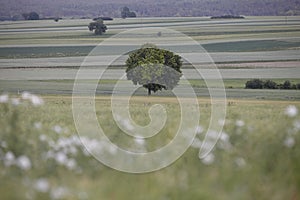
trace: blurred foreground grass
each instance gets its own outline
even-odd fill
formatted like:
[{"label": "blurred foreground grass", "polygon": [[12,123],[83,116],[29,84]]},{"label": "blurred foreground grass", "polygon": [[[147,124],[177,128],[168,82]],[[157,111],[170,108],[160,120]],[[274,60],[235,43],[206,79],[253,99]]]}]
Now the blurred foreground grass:
[{"label": "blurred foreground grass", "polygon": [[[198,158],[199,149],[197,144],[205,134],[210,115],[210,101],[206,99],[199,99],[201,118],[197,137],[194,144],[182,157],[169,167],[156,172],[137,175],[118,172],[103,165],[88,154],[82,146],[74,126],[70,96],[43,96],[43,99],[24,92],[21,96],[1,95],[0,100],[0,199],[102,199],[156,199],[160,200],[175,199],[246,199],[300,199],[300,115],[298,111],[300,107],[300,102],[292,101],[228,100],[228,110],[223,134],[213,152],[204,161]],[[176,99],[168,97],[137,97],[131,100],[131,110],[132,118],[142,125],[148,124],[149,120],[147,111],[152,104],[159,103],[165,106],[169,115],[168,122],[158,138],[149,141],[150,148],[162,145],[171,137],[174,126],[178,120],[179,110]],[[109,97],[97,96],[96,101],[96,108],[98,119],[104,130],[109,131],[108,137],[113,141],[122,145],[132,144],[121,136],[123,134],[112,120]],[[98,145],[97,141],[87,138],[81,138],[89,141],[91,145]]]}]

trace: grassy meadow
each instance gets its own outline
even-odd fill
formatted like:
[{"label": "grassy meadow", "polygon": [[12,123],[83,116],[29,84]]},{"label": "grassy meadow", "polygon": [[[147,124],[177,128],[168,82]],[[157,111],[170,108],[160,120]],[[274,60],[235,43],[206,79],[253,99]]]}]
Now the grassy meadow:
[{"label": "grassy meadow", "polygon": [[[300,109],[300,102],[228,99],[227,115],[223,133],[225,139],[220,139],[216,147],[211,154],[214,159],[202,160],[198,159],[199,147],[196,143],[178,160],[170,166],[159,171],[140,175],[128,174],[116,171],[105,166],[86,153],[78,140],[72,117],[71,98],[67,96],[42,96],[44,104],[37,106],[23,96],[9,96],[7,102],[0,103],[1,115],[0,123],[3,128],[1,132],[1,176],[0,191],[2,199],[184,199],[298,199],[300,186],[299,161],[300,149],[298,145],[300,141],[300,115],[292,112]],[[134,120],[141,124],[148,124],[147,108],[153,104],[160,103],[166,107],[170,120],[159,134],[145,143],[147,149],[163,145],[173,134],[172,130],[178,118],[179,112],[177,103],[170,97],[134,97],[131,101],[131,114]],[[96,100],[96,111],[99,122],[111,140],[122,146],[134,147],[134,143],[124,136],[121,130],[113,123],[110,106],[110,98],[98,96]],[[198,125],[204,130],[199,131],[196,140],[202,140],[207,128],[207,123],[210,116],[210,99],[199,99],[201,118]],[[30,161],[30,166],[17,162],[24,154]],[[13,159],[8,156],[8,151],[14,155]],[[16,99],[20,100],[17,105]]]},{"label": "grassy meadow", "polygon": [[[280,17],[249,17],[245,19],[231,20],[211,20],[207,17],[114,19],[113,21],[105,21],[109,31],[100,37],[88,31],[87,25],[91,20],[84,19],[52,21],[30,21],[0,22],[0,195],[1,200],[21,200],[25,199],[52,200],[112,200],[116,199],[133,200],[179,200],[184,199],[193,200],[210,199],[217,200],[288,199],[295,200],[300,199],[300,90],[260,90],[244,89],[246,81],[253,78],[270,79],[278,83],[288,80],[293,84],[300,83],[300,62],[298,57],[300,48],[300,22],[298,16]],[[76,74],[83,59],[98,44],[111,36],[133,28],[162,27],[180,31],[200,43],[213,58],[221,72],[227,97],[226,104],[226,120],[218,122],[224,125],[221,137],[212,152],[204,159],[199,159],[199,151],[207,131],[211,115],[211,106],[210,96],[204,79],[195,77],[191,66],[183,65],[183,72],[191,77],[189,81],[195,92],[199,104],[200,120],[196,130],[197,134],[192,145],[176,162],[161,170],[143,174],[131,174],[117,171],[106,166],[89,154],[81,141],[96,149],[100,147],[114,155],[114,151],[96,139],[78,135],[74,122],[72,110],[72,93]],[[133,120],[140,125],[147,125],[150,121],[148,111],[152,105],[161,104],[166,110],[168,116],[165,126],[156,136],[143,140],[134,140],[123,132],[117,125],[112,116],[111,97],[118,76],[126,71],[122,59],[118,64],[107,70],[107,76],[99,81],[95,96],[95,107],[97,119],[109,139],[123,148],[130,150],[136,149],[152,151],[167,144],[174,136],[180,120],[180,106],[171,91],[158,92],[149,97],[145,89],[139,88],[130,100],[130,113]],[[112,47],[105,47],[104,56],[116,55],[122,47],[117,45]],[[89,85],[95,81],[87,76],[77,83]],[[184,53],[194,53],[194,49],[187,45],[179,48]],[[95,68],[104,66],[92,66],[90,74],[94,73]],[[201,66],[208,70],[210,66]],[[75,95],[74,98],[83,98]],[[91,133],[96,131],[90,128]],[[216,137],[213,133],[210,137]]]}]

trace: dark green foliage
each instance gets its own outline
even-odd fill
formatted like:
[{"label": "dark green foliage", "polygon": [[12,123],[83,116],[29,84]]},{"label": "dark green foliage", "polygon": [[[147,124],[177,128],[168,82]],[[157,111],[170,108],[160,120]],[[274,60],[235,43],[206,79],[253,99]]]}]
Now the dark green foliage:
[{"label": "dark green foliage", "polygon": [[182,65],[181,56],[176,55],[172,52],[154,47],[148,47],[144,44],[145,47],[138,50],[130,54],[126,62],[127,69],[126,70],[128,80],[132,80],[135,85],[139,84],[148,89],[148,94],[151,95],[151,91],[155,92],[159,90],[166,89],[173,89],[178,83],[182,74],[180,69]]},{"label": "dark green foliage", "polygon": [[94,20],[92,21],[96,21],[100,19],[104,21],[107,20],[107,21],[111,21],[114,19],[110,17],[97,17],[92,19]]},{"label": "dark green foliage", "polygon": [[282,89],[291,89],[291,85],[292,86],[290,82],[290,80],[289,82],[288,80],[284,82],[282,86]]},{"label": "dark green foliage", "polygon": [[266,80],[263,85],[263,88],[268,89],[277,89],[278,88],[277,83],[273,82],[275,81],[270,80]]},{"label": "dark green foliage", "polygon": [[95,22],[91,22],[88,26],[88,27],[90,31],[95,31],[93,32],[97,35],[101,35],[106,32],[107,28],[105,24],[104,24],[102,19],[99,19]]},{"label": "dark green foliage", "polygon": [[242,16],[237,15],[239,16],[231,15],[224,15],[220,16],[212,16],[211,19],[243,19],[246,17]]},{"label": "dark green foliage", "polygon": [[35,12],[31,12],[29,13],[23,13],[22,15],[25,20],[39,20],[39,15]]},{"label": "dark green foliage", "polygon": [[245,88],[248,89],[262,89],[263,87],[263,81],[259,79],[253,79],[251,80],[246,82]]},{"label": "dark green foliage", "polygon": [[132,18],[136,17],[136,13],[131,11],[130,10],[128,7],[123,7],[121,11],[121,16],[123,19],[128,18]]},{"label": "dark green foliage", "polygon": [[282,84],[278,84],[275,82],[271,80],[267,80],[265,81],[258,79],[253,79],[251,80],[246,82],[245,87],[247,89],[292,89],[297,90],[295,89],[300,89],[300,83],[296,84],[292,84],[289,80],[287,80]]}]

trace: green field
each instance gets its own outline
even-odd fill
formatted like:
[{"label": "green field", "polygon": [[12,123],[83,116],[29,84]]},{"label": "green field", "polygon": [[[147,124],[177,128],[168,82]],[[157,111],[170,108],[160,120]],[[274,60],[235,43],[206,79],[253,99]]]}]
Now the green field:
[{"label": "green field", "polygon": [[[253,78],[270,79],[280,84],[287,80],[294,84],[300,83],[300,20],[299,16],[277,17],[249,17],[245,19],[233,20],[211,20],[207,17],[192,17],[117,19],[105,22],[109,31],[101,36],[95,36],[87,27],[89,20],[32,21],[0,22],[0,196],[1,200],[25,199],[108,200],[120,199],[129,200],[176,200],[186,199],[190,200],[207,199],[226,200],[279,199],[300,199],[300,90],[260,90],[244,89],[246,81]],[[205,80],[197,74],[191,65],[184,63],[183,72],[194,90],[199,104],[200,118],[196,137],[192,146],[175,162],[162,170],[141,174],[129,174],[109,168],[90,155],[82,144],[83,140],[90,147],[103,149],[111,159],[115,158],[114,148],[110,148],[101,140],[77,134],[72,110],[72,96],[75,78],[79,68],[84,59],[96,45],[108,38],[122,32],[141,27],[156,28],[167,28],[179,31],[199,42],[212,58],[221,73],[226,93],[226,120],[218,119],[218,124],[224,124],[222,135],[212,152],[204,159],[199,158],[199,149],[205,137],[212,115],[212,104]],[[127,96],[128,88],[113,90],[117,80],[125,71],[125,57],[121,57],[105,72],[105,76],[99,79],[95,97],[95,110],[97,121],[109,139],[118,146],[131,151],[154,151],[172,141],[180,124],[181,114],[177,99],[171,91],[160,91],[148,97],[145,88],[139,87],[131,98],[129,109],[131,117],[138,125],[145,126],[150,122],[149,110],[152,105],[160,104],[165,108],[167,116],[166,124],[156,136],[143,140],[135,139],[121,131],[112,115],[111,100],[112,94],[119,95],[123,98]],[[75,99],[84,100],[87,87],[96,82],[90,76],[107,66],[101,66],[101,61],[123,52],[141,36],[133,34],[124,38],[126,45],[116,43],[111,46],[102,47],[99,62],[90,67],[82,79],[77,81],[82,87],[81,94],[74,94]],[[197,58],[197,46],[178,44],[176,48],[181,53]],[[88,121],[86,128],[91,135],[97,132]],[[209,74],[210,65],[202,64],[198,66]],[[80,116],[90,118],[88,110],[84,110]],[[86,101],[81,107],[85,108],[93,103]],[[217,91],[221,91],[219,87],[211,89]],[[178,85],[187,84],[183,80]],[[217,137],[212,132],[209,137]],[[181,93],[187,92],[182,88]]]},{"label": "green field", "polygon": [[[0,58],[34,58],[57,57],[85,56],[86,56],[97,46],[86,45],[88,46],[52,46],[48,47],[44,46],[38,47],[0,47]],[[261,51],[289,50],[300,47],[300,42],[289,41],[271,40],[255,40],[251,41],[246,41],[224,42],[207,44],[203,44],[202,47],[208,52],[245,52],[252,51],[250,52]],[[178,49],[183,50],[186,52],[194,52],[193,47],[187,46],[183,48],[178,47]],[[116,53],[113,48],[108,48],[105,52],[107,56]]]}]

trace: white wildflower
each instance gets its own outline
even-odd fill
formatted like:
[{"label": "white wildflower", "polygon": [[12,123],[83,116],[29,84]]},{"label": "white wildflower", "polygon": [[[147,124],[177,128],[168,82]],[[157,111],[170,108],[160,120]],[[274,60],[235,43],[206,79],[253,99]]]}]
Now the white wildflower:
[{"label": "white wildflower", "polygon": [[47,136],[43,134],[42,133],[39,137],[39,140],[43,142],[47,141]]},{"label": "white wildflower", "polygon": [[63,138],[59,138],[57,142],[57,146],[59,146],[61,148],[65,147],[69,145],[69,142],[67,138],[61,137]]},{"label": "white wildflower", "polygon": [[209,154],[201,160],[203,164],[208,165],[210,165],[214,162],[215,158],[214,154],[211,153]]},{"label": "white wildflower", "polygon": [[231,149],[232,146],[230,142],[230,138],[228,134],[224,132],[223,131],[220,137],[220,142],[218,143],[218,147],[222,149],[227,150]]},{"label": "white wildflower", "polygon": [[4,164],[7,168],[8,167],[14,164],[15,162],[15,157],[13,153],[9,151],[9,152],[6,153],[4,159]]},{"label": "white wildflower", "polygon": [[22,94],[22,99],[27,100],[29,100],[31,98],[31,94],[28,92],[24,91]]},{"label": "white wildflower", "polygon": [[196,134],[200,134],[203,133],[204,130],[202,126],[198,125],[197,127],[196,125]]},{"label": "white wildflower", "polygon": [[295,139],[293,137],[289,136],[284,140],[283,144],[285,144],[283,145],[289,148],[292,148],[295,144]]},{"label": "white wildflower", "polygon": [[237,120],[236,122],[236,126],[239,127],[243,127],[245,124],[245,122],[241,120]]},{"label": "white wildflower", "polygon": [[204,143],[204,140],[201,146],[201,148],[205,151],[210,151],[213,147],[214,149],[214,145],[217,144],[215,142],[217,141],[212,140],[214,141],[208,140],[207,139]]},{"label": "white wildflower", "polygon": [[125,120],[121,120],[121,122],[125,128],[129,131],[132,131],[134,128],[130,121],[127,119]]},{"label": "white wildflower", "polygon": [[39,106],[44,104],[44,103],[43,99],[35,95],[31,95],[31,99],[30,97],[31,103],[35,106]]},{"label": "white wildflower", "polygon": [[246,161],[243,159],[245,158],[239,157],[235,159],[235,163],[238,167],[242,168],[242,167],[246,166]]},{"label": "white wildflower", "polygon": [[290,105],[286,108],[285,113],[286,115],[290,117],[295,117],[298,113],[298,108],[297,110],[296,106],[292,105]]},{"label": "white wildflower", "polygon": [[145,143],[145,139],[141,138],[135,138],[134,140],[136,144],[140,145],[144,145]]},{"label": "white wildflower", "polygon": [[[81,138],[81,140],[83,144],[88,150],[89,151],[93,153],[98,153],[102,150],[103,146],[106,143],[101,142],[95,139],[89,140],[91,139],[85,138]],[[84,152],[84,153],[87,157],[89,154],[89,152]],[[88,154],[85,154],[86,153]]]},{"label": "white wildflower", "polygon": [[220,140],[224,142],[229,142],[230,137],[229,136],[227,133],[223,132],[222,133],[220,137]]},{"label": "white wildflower", "polygon": [[16,98],[12,98],[11,101],[12,105],[15,105],[16,106],[20,104],[20,99]]},{"label": "white wildflower", "polygon": [[16,164],[19,168],[23,170],[27,170],[31,169],[31,162],[29,158],[26,156],[24,155],[19,157],[18,156]]},{"label": "white wildflower", "polygon": [[41,178],[37,180],[34,185],[34,189],[39,192],[45,193],[49,191],[50,187],[48,180],[44,178]]},{"label": "white wildflower", "polygon": [[215,139],[219,138],[219,133],[213,130],[209,130],[207,133],[207,137],[210,139]]},{"label": "white wildflower", "polygon": [[34,126],[36,129],[41,129],[42,127],[42,123],[40,122],[36,122],[35,121]]},{"label": "white wildflower", "polygon": [[53,130],[58,134],[60,134],[62,132],[62,128],[58,125],[57,125],[53,127]]},{"label": "white wildflower", "polygon": [[25,92],[22,93],[22,99],[26,100],[30,100],[33,105],[35,106],[39,106],[43,104],[44,103],[43,99],[35,95],[31,94],[30,93],[25,91]]},{"label": "white wildflower", "polygon": [[67,157],[64,153],[60,152],[58,152],[55,156],[55,158],[56,162],[62,165],[63,165],[67,162],[68,158]]},{"label": "white wildflower", "polygon": [[194,138],[194,140],[191,146],[195,148],[201,148],[202,143],[200,139],[196,138]]},{"label": "white wildflower", "polygon": [[75,146],[71,146],[68,148],[68,152],[73,155],[76,155],[77,154],[77,150]]},{"label": "white wildflower", "polygon": [[2,94],[4,95],[0,95],[0,103],[7,103],[9,99],[9,96],[6,94]]},{"label": "white wildflower", "polygon": [[75,136],[71,136],[71,138],[69,139],[71,139],[73,144],[78,145],[76,146],[82,145],[82,144],[79,137],[74,135]]},{"label": "white wildflower", "polygon": [[0,146],[5,149],[6,148],[8,147],[6,142],[5,141],[1,141]]},{"label": "white wildflower", "polygon": [[65,166],[70,170],[75,170],[77,165],[75,160],[74,159],[70,159],[66,162]]}]

